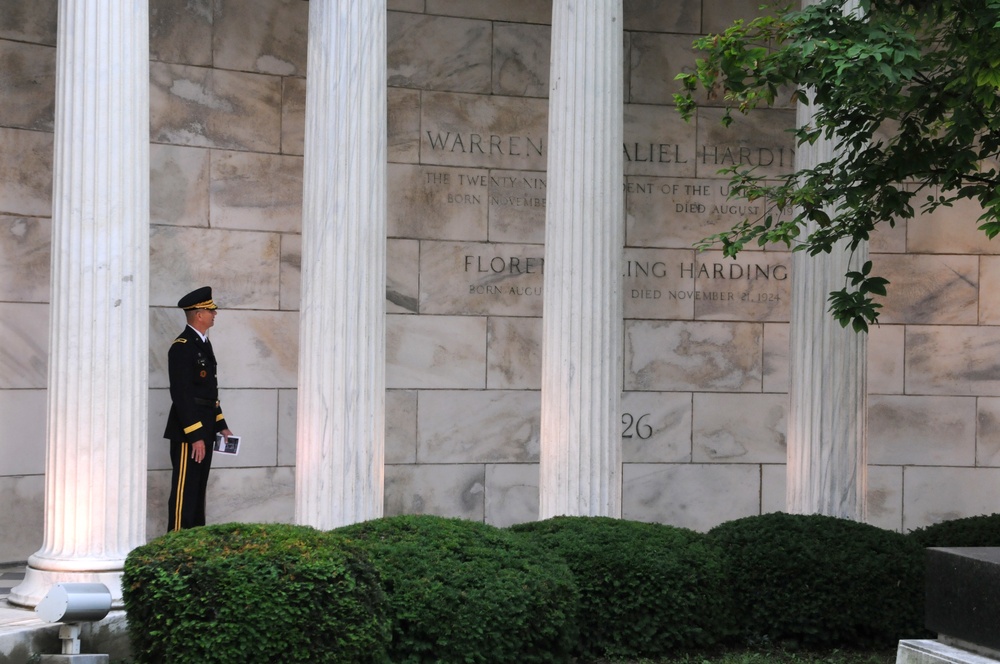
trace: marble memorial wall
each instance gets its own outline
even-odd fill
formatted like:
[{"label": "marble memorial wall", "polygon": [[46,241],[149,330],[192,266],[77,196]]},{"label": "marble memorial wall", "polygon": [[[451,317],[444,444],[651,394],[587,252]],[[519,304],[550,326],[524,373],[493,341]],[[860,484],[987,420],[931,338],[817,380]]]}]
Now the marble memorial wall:
[{"label": "marble memorial wall", "polygon": [[[388,147],[386,513],[427,512],[506,525],[536,518],[538,500],[540,344],[545,261],[546,151],[550,3],[545,0],[388,0]],[[729,199],[720,168],[743,163],[775,177],[793,166],[792,106],[753,113],[726,132],[710,102],[689,125],[672,109],[673,77],[694,62],[691,40],[756,12],[757,0],[625,0],[625,173],[623,469],[623,517],[704,529],[733,518],[783,509],[791,254],[781,246],[746,252],[733,262],[716,251],[696,253],[693,243],[765,210],[766,203]],[[213,332],[227,420],[246,443],[238,458],[215,460],[210,490],[209,520],[290,521],[293,499],[307,4],[304,0],[151,0],[151,236],[149,536],[164,532],[170,463],[162,431],[169,403],[165,350],[184,322],[174,304],[182,293],[210,283],[222,308]],[[892,283],[881,326],[870,333],[869,521],[885,528],[908,530],[948,518],[995,512],[1000,500],[1000,291],[983,286],[1000,277],[999,248],[975,230],[978,211],[966,203],[889,228],[872,240],[872,258]],[[0,0],[0,486],[0,560],[24,559],[42,543],[56,0]]]}]

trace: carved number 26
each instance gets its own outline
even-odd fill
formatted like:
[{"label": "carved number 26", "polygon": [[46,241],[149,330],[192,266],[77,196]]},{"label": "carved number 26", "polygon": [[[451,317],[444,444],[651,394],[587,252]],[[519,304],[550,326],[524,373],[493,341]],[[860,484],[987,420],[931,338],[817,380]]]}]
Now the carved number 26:
[{"label": "carved number 26", "polygon": [[644,423],[644,419],[650,415],[649,413],[643,414],[636,418],[630,413],[623,413],[622,418],[622,423],[624,426],[622,437],[625,439],[631,439],[634,431],[635,437],[644,440],[650,438],[653,433],[652,427],[648,424]]}]

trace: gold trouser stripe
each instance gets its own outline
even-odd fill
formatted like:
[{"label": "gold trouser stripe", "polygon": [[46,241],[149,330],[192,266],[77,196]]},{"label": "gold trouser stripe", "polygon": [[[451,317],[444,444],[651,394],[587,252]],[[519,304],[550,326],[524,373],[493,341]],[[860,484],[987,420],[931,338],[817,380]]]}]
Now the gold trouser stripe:
[{"label": "gold trouser stripe", "polygon": [[216,417],[216,422],[222,421],[224,419],[224,415],[220,412]]},{"label": "gold trouser stripe", "polygon": [[176,495],[175,508],[175,521],[173,527],[174,532],[181,529],[184,490],[186,479],[189,451],[189,443],[181,442],[180,461],[180,465]]},{"label": "gold trouser stripe", "polygon": [[185,434],[189,434],[194,431],[202,427],[202,423],[200,421],[192,425],[183,429]]}]

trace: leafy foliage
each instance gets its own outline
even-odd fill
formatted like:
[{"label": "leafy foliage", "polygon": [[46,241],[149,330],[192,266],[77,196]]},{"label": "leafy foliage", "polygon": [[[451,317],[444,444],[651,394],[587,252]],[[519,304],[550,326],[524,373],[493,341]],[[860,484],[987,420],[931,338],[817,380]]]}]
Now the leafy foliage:
[{"label": "leafy foliage", "polygon": [[598,517],[559,517],[551,519],[512,526],[513,531],[547,546],[564,558],[575,575],[581,594],[579,655],[632,657],[663,655],[677,650],[714,646],[726,636],[730,612],[723,586],[720,552],[704,535],[688,530],[664,525]]},{"label": "leafy foliage", "polygon": [[1000,547],[1000,514],[990,514],[945,521],[912,531],[907,535],[923,547]]},{"label": "leafy foliage", "polygon": [[369,552],[383,579],[393,622],[393,636],[389,654],[392,661],[401,664],[421,662],[565,662],[576,639],[577,586],[566,564],[557,556],[506,531],[482,523],[424,515],[411,515],[379,519],[349,526],[335,531],[355,539]]},{"label": "leafy foliage", "polygon": [[[841,240],[853,251],[881,224],[913,217],[917,210],[930,211],[960,199],[975,199],[983,208],[980,227],[990,239],[1000,233],[1000,176],[997,169],[1000,134],[1000,0],[860,0],[860,8],[846,11],[847,0],[821,0],[798,11],[780,10],[748,22],[738,21],[722,34],[703,37],[694,44],[704,55],[693,72],[679,75],[684,91],[674,96],[681,115],[690,119],[698,105],[694,94],[699,88],[725,102],[724,125],[734,122],[733,111],[744,113],[775,103],[781,90],[792,85],[794,99],[816,105],[813,123],[794,130],[798,145],[813,144],[820,137],[835,138],[839,147],[833,157],[811,168],[802,168],[775,181],[739,165],[725,170],[731,178],[731,196],[768,202],[767,212],[758,218],[747,218],[730,230],[706,239],[703,246],[719,243],[727,256],[734,256],[749,244],[781,243],[812,255],[833,251]],[[879,316],[875,295],[885,295],[885,280],[863,271],[863,278],[847,274],[845,288],[831,295],[831,312],[841,324],[862,331]],[[792,216],[778,213],[793,208]]]},{"label": "leafy foliage", "polygon": [[923,550],[916,542],[904,535],[858,522],[821,515],[794,515],[774,513],[727,522],[710,531],[709,536],[722,548],[729,587],[734,595],[742,636],[751,643],[789,643],[810,648],[890,646],[901,638],[923,637]]},{"label": "leafy foliage", "polygon": [[203,664],[239,662],[384,662],[389,634],[385,600],[376,571],[361,551],[346,538],[301,526],[231,523],[170,533],[130,552],[126,560],[122,584],[130,640],[135,661]]}]

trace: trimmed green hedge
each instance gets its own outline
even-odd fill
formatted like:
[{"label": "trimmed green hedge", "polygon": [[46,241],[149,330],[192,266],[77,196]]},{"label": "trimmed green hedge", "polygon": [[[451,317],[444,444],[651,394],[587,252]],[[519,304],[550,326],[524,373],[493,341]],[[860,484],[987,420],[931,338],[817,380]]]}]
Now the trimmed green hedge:
[{"label": "trimmed green hedge", "polygon": [[728,582],[736,602],[741,634],[751,643],[781,643],[820,648],[890,646],[900,639],[923,635],[923,548],[905,535],[862,523],[827,516],[774,513],[725,522],[708,533],[723,548]]},{"label": "trimmed green hedge", "polygon": [[600,517],[557,517],[545,521],[520,524],[511,528],[514,532],[542,543],[564,558],[575,575],[581,594],[579,654],[590,657],[647,657],[667,654],[679,649],[701,648],[718,644],[731,630],[731,610],[724,589],[720,550],[706,536],[690,530],[663,525]]},{"label": "trimmed green hedge", "polygon": [[394,663],[437,662],[565,662],[577,638],[575,617],[579,595],[572,575],[562,559],[503,530],[478,522],[430,516],[409,515],[373,520],[334,531],[355,539],[370,555],[383,580],[393,623],[393,635],[388,654]]},{"label": "trimmed green hedge", "polygon": [[1000,547],[1000,514],[992,514],[963,518],[942,522],[909,532],[908,536],[923,547]]},{"label": "trimmed green hedge", "polygon": [[131,646],[136,663],[159,662],[209,664],[268,662],[384,662],[389,634],[385,600],[376,571],[362,551],[343,537],[302,526],[232,523],[174,532],[131,551],[126,560],[122,583]]}]

